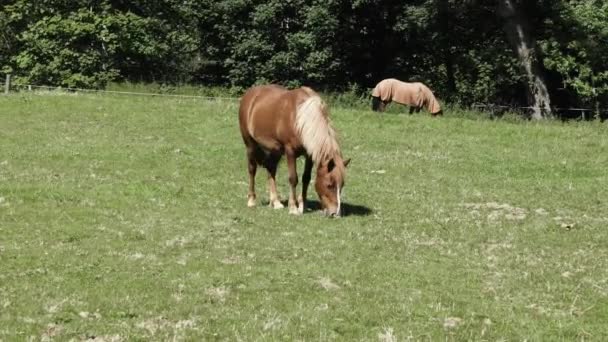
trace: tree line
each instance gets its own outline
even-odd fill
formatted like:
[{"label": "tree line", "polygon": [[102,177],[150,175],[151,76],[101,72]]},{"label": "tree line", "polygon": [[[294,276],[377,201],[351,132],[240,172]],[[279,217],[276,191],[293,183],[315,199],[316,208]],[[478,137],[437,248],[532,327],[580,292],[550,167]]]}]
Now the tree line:
[{"label": "tree line", "polygon": [[582,107],[600,109],[608,106],[608,3],[604,0],[350,0],[3,0],[0,10],[0,67],[2,72],[14,74],[16,82],[77,87],[103,88],[108,82],[118,81],[184,83],[245,87],[258,83],[274,82],[289,86],[308,85],[325,90],[368,89],[384,78],[392,77],[407,81],[420,81],[428,84],[443,101],[465,105],[480,103],[532,106],[534,118],[549,115],[554,107]]}]

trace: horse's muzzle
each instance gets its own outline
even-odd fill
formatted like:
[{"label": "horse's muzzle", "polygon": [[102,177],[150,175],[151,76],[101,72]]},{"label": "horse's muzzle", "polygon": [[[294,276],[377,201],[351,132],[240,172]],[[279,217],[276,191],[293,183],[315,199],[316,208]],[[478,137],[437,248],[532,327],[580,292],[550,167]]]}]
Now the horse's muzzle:
[{"label": "horse's muzzle", "polygon": [[325,209],[324,208],[323,213],[324,215],[330,218],[337,218],[341,217],[341,212],[336,211],[334,212],[330,212],[329,210]]}]

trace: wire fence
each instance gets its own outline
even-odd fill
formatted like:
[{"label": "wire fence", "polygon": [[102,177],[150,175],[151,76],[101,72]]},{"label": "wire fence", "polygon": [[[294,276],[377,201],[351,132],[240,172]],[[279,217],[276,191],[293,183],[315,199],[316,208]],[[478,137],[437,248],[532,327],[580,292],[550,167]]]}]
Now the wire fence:
[{"label": "wire fence", "polygon": [[[183,98],[200,99],[212,101],[239,101],[240,97],[207,96],[197,95],[175,94],[110,90],[96,89],[91,89],[72,87],[53,86],[26,84],[11,84],[8,77],[6,82],[0,83],[0,89],[4,89],[6,95],[13,89],[32,91],[37,90],[64,91],[90,93],[111,94],[140,96]],[[555,116],[559,117],[578,118],[585,120],[595,118],[603,118],[608,117],[608,109],[572,108],[567,108],[555,107],[551,109]],[[471,109],[477,110],[489,113],[493,117],[497,117],[509,111],[522,112],[528,113],[536,108],[532,106],[519,106],[477,103],[471,105]]]},{"label": "wire fence", "polygon": [[166,97],[179,98],[204,99],[205,100],[216,100],[237,101],[241,98],[237,97],[205,96],[199,95],[172,94],[162,93],[141,92],[95,89],[91,89],[72,87],[50,86],[26,84],[19,85],[11,84],[7,88],[5,83],[0,83],[1,87],[5,89],[5,93],[13,89],[25,90],[32,91],[37,89],[39,90],[62,91],[76,92],[91,93],[112,94],[140,96]]},{"label": "wire fence", "polygon": [[[576,108],[552,107],[551,110],[554,116],[561,118],[571,118],[569,119],[578,118],[584,120],[596,118],[602,119],[608,116],[608,109],[602,108],[597,108],[593,109],[589,108]],[[532,106],[516,106],[510,105],[482,104],[478,103],[471,106],[472,109],[478,110],[490,113],[491,116],[499,116],[509,111],[518,112],[523,112],[527,114],[539,108]]]}]

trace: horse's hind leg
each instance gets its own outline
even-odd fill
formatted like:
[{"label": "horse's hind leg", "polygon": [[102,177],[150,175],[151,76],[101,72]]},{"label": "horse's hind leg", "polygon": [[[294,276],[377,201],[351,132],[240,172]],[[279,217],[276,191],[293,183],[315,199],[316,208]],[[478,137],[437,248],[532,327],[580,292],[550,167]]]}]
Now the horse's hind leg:
[{"label": "horse's hind leg", "polygon": [[257,167],[256,152],[254,147],[249,147],[248,145],[247,150],[248,165],[249,181],[249,186],[247,206],[249,207],[253,207],[256,205],[255,182],[255,178]]},{"label": "horse's hind leg", "polygon": [[270,197],[269,206],[275,209],[280,209],[284,207],[279,198],[276,185],[276,174],[280,157],[269,155],[265,162],[265,166],[268,171],[268,181],[269,193]]}]

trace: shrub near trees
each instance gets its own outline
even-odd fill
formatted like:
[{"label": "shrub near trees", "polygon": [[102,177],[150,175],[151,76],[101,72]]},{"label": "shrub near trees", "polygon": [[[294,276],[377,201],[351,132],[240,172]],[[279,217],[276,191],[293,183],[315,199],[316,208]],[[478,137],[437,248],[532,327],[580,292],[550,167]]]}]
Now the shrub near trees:
[{"label": "shrub near trees", "polygon": [[44,1],[5,0],[0,10],[0,66],[4,72],[14,73],[17,82],[100,88],[110,81],[186,83],[243,86],[265,82],[276,82],[291,86],[306,84],[329,90],[343,90],[348,87],[369,88],[384,77],[426,82],[442,99],[465,105],[480,102],[536,106],[539,110],[532,114],[539,118],[548,115],[550,106],[580,106],[599,109],[608,106],[608,3],[601,0],[518,0],[431,0],[409,1],[385,0],[265,0],[203,0],[199,1],[157,0],[48,0]]}]

